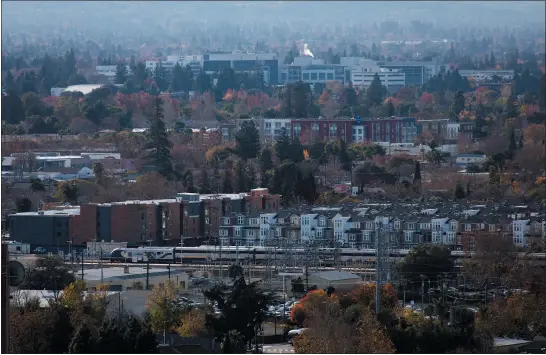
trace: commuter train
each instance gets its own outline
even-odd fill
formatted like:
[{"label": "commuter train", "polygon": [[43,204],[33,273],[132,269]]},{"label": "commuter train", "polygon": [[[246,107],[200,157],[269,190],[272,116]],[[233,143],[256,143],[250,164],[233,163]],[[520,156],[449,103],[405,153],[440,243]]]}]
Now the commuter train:
[{"label": "commuter train", "polygon": [[[219,261],[231,262],[240,261],[238,262],[250,261],[260,265],[267,259],[284,258],[286,254],[292,254],[291,257],[297,260],[301,260],[305,258],[311,258],[325,266],[332,265],[336,262],[346,262],[375,263],[376,249],[335,248],[318,248],[311,251],[301,248],[291,249],[256,247],[236,247],[200,246],[198,247],[155,247],[121,248],[114,249],[109,256],[110,262],[139,263],[145,262],[158,263],[203,263]],[[408,254],[409,250],[401,249],[392,249],[390,257],[401,258]],[[451,255],[457,259],[468,257],[467,253],[463,251],[452,251]],[[530,254],[531,258],[545,259],[545,253]]]}]

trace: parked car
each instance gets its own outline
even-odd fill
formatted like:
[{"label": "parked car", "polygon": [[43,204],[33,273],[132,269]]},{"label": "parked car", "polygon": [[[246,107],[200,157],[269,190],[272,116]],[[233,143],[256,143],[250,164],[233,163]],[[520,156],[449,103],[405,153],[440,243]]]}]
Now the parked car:
[{"label": "parked car", "polygon": [[47,250],[45,248],[41,247],[37,247],[34,251],[34,254],[38,254],[39,255],[43,254],[47,254]]}]

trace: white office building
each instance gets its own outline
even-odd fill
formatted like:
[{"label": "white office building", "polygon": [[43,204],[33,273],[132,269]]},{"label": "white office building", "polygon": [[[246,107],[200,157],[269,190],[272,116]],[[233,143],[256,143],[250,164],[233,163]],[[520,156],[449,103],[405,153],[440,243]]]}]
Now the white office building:
[{"label": "white office building", "polygon": [[382,85],[386,87],[390,91],[396,91],[405,86],[406,85],[405,78],[405,74],[401,72],[386,69],[382,69],[377,72],[372,72],[365,68],[351,68],[351,81],[354,86],[362,87],[367,89],[371,84],[376,74],[378,75]]},{"label": "white office building", "polygon": [[152,71],[153,71],[160,62],[162,66],[167,72],[171,72],[174,67],[177,63],[174,61],[167,61],[155,60],[145,61],[146,69]]},{"label": "white office building", "polygon": [[204,59],[203,55],[187,55],[185,56],[179,55],[175,56],[167,56],[167,62],[179,63],[179,65],[183,67],[188,66],[190,67],[194,76],[198,75],[201,70],[202,70],[203,66]]},{"label": "white office building", "polygon": [[346,66],[333,64],[325,64],[323,60],[305,56],[295,58],[292,64],[281,67],[280,72],[280,84],[285,84],[294,83],[300,81],[310,84],[324,83],[328,81],[337,81],[343,84],[347,81],[348,77],[345,72],[349,70],[345,67]]}]

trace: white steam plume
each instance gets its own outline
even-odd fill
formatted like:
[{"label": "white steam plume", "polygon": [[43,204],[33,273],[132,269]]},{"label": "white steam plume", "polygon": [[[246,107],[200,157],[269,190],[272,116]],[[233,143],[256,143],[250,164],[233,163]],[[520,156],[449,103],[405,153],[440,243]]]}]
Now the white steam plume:
[{"label": "white steam plume", "polygon": [[314,57],[313,53],[309,50],[308,45],[309,44],[304,44],[303,55],[305,56],[309,56],[314,58]]}]

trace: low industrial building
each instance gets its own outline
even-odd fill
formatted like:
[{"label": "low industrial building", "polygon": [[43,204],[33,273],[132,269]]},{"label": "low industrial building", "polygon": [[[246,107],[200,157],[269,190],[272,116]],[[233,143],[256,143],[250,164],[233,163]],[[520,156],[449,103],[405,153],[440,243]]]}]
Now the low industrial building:
[{"label": "low industrial building", "polygon": [[325,271],[312,274],[309,277],[309,285],[316,285],[320,289],[328,288],[329,286],[333,287],[337,290],[343,289],[348,290],[352,289],[356,287],[362,283],[362,277],[358,275],[352,273],[341,271]]},{"label": "low industrial building", "polygon": [[[189,284],[189,275],[180,269],[172,267],[170,271],[166,268],[152,267],[147,271],[145,265],[141,266],[109,267],[100,267],[92,269],[84,269],[84,280],[89,290],[101,284],[107,284],[112,291],[141,290],[146,289],[146,281],[148,277],[148,287],[150,288],[154,285],[166,282],[170,280],[176,284],[179,291],[185,291]],[[81,277],[81,275],[75,275]]]}]

